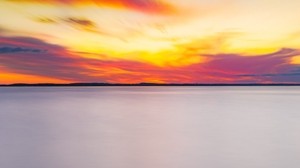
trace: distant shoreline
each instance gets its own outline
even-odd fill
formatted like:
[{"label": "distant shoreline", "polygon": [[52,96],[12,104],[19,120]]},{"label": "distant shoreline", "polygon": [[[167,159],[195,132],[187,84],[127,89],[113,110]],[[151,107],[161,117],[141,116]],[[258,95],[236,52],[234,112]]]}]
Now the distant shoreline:
[{"label": "distant shoreline", "polygon": [[229,84],[223,83],[225,84],[214,84],[216,83],[210,84],[202,84],[194,83],[196,84],[190,83],[183,84],[173,83],[169,84],[149,83],[139,83],[135,84],[117,83],[72,83],[66,84],[46,83],[39,83],[31,84],[21,83],[17,83],[15,84],[4,84],[0,85],[0,87],[63,87],[74,86],[78,87],[91,86],[300,86],[300,82],[299,84],[276,83],[272,84],[259,84],[255,83],[241,84]]}]

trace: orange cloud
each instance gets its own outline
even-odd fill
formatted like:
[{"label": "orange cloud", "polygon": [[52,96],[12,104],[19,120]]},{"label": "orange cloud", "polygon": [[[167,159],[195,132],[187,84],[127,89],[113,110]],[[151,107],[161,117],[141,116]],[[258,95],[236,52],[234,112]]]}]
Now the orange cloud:
[{"label": "orange cloud", "polygon": [[7,0],[13,2],[34,3],[41,3],[57,5],[57,4],[78,5],[95,5],[112,8],[123,9],[135,10],[137,11],[156,14],[172,14],[177,12],[176,8],[172,5],[168,3],[161,0]]}]

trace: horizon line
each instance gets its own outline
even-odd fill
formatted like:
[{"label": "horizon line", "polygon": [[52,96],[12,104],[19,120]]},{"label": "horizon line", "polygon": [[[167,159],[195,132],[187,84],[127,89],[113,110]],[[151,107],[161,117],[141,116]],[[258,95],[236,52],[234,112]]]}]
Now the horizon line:
[{"label": "horizon line", "polygon": [[78,82],[80,83],[18,83],[4,84],[0,84],[0,87],[7,87],[26,86],[300,86],[300,83],[153,83],[149,82],[133,83],[108,83],[102,82],[104,83],[98,82],[87,82],[89,83],[82,82],[84,83]]}]

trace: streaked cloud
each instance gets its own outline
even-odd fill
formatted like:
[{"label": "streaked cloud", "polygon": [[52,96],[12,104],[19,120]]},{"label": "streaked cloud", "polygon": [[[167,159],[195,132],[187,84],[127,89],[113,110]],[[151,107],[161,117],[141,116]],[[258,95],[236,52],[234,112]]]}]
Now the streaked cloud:
[{"label": "streaked cloud", "polygon": [[35,19],[34,20],[40,23],[51,24],[65,24],[70,26],[76,29],[89,32],[98,33],[102,33],[99,29],[95,22],[94,22],[91,20],[84,18],[76,17],[58,18],[40,17]]},{"label": "streaked cloud", "polygon": [[135,10],[140,12],[144,12],[156,14],[171,14],[176,13],[176,9],[173,5],[168,3],[161,0],[6,0],[11,2],[30,3],[40,3],[56,5],[62,4],[69,5],[83,5],[81,6],[90,5],[95,5],[99,6],[112,8],[121,9]]},{"label": "streaked cloud", "polygon": [[7,47],[0,47],[0,54],[13,53],[20,53],[27,52],[34,53],[45,52],[45,50],[42,50],[29,48],[13,47],[5,46]]},{"label": "streaked cloud", "polygon": [[36,18],[35,21],[42,23],[50,23],[53,24],[58,22],[54,19],[49,18],[45,17],[38,17],[40,18]]}]

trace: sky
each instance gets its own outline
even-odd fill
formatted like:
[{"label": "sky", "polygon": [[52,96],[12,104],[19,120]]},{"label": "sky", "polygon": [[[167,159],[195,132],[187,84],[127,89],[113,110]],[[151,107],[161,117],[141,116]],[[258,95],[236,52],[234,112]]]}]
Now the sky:
[{"label": "sky", "polygon": [[0,84],[21,83],[62,83],[85,82],[134,83],[148,82],[157,83],[300,83],[300,24],[299,20],[300,12],[300,0],[197,0],[0,0]]}]

